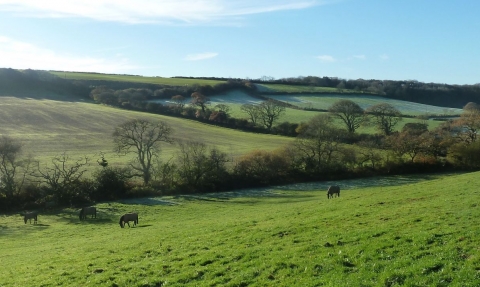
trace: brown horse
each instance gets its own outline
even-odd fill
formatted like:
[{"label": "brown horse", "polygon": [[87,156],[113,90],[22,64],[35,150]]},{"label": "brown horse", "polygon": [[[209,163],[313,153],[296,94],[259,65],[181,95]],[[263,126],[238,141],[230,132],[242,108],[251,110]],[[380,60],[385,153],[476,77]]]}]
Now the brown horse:
[{"label": "brown horse", "polygon": [[138,224],[138,214],[136,213],[127,213],[120,217],[120,219],[119,223],[121,228],[124,228],[125,224],[126,222],[130,228],[130,226],[129,221],[133,221],[134,225],[134,226]]},{"label": "brown horse", "polygon": [[91,215],[92,218],[96,218],[96,207],[90,206],[88,207],[83,207],[80,211],[79,215],[79,219],[82,220],[87,218],[87,215]]},{"label": "brown horse", "polygon": [[26,212],[24,215],[24,223],[26,224],[29,219],[31,225],[31,219],[34,219],[34,224],[37,224],[37,220],[38,212]]},{"label": "brown horse", "polygon": [[327,195],[328,200],[329,198],[333,198],[335,193],[338,196],[336,197],[340,197],[340,187],[338,186],[331,186],[328,188]]}]

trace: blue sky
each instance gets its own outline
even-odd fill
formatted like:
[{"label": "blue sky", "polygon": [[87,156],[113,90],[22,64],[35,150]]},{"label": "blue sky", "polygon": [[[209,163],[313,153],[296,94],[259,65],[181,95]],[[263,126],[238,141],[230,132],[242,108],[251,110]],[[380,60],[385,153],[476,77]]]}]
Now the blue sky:
[{"label": "blue sky", "polygon": [[0,0],[0,68],[78,71],[168,77],[174,76],[259,78],[263,76],[278,78],[305,76],[325,76],[349,79],[413,80],[453,84],[480,84],[480,0],[470,0],[254,0],[70,0],[66,1],[36,0]]}]

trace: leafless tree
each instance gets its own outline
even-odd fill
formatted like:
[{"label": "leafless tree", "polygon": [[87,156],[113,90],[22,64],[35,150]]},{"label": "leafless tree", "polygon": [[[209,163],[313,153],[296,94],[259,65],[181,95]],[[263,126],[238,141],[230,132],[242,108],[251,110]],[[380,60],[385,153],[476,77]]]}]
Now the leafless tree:
[{"label": "leafless tree", "polygon": [[166,122],[161,122],[153,123],[147,120],[141,119],[133,119],[118,126],[113,133],[113,138],[115,145],[115,151],[120,154],[127,154],[131,153],[135,155],[134,159],[130,164],[131,168],[139,173],[135,175],[143,177],[144,184],[148,184],[151,178],[153,160],[159,156],[160,150],[160,146],[162,142],[173,143],[172,135],[172,129]]},{"label": "leafless tree", "polygon": [[252,123],[252,124],[256,125],[258,119],[260,115],[258,106],[253,104],[244,104],[241,106],[241,110],[246,113],[247,113]]},{"label": "leafless tree", "polygon": [[275,100],[269,99],[269,100],[262,102],[259,106],[258,104],[259,118],[260,119],[267,130],[270,131],[275,121],[277,121],[285,112],[285,107]]},{"label": "leafless tree", "polygon": [[195,106],[199,106],[201,109],[204,114],[206,110],[206,106],[209,104],[210,100],[209,98],[198,92],[194,92],[191,96],[192,100],[191,99],[191,104]]},{"label": "leafless tree", "polygon": [[349,133],[354,133],[357,128],[358,129],[363,120],[364,116],[364,111],[359,105],[354,102],[350,100],[339,100],[332,105],[329,109],[329,112],[334,116],[341,119],[345,124]]},{"label": "leafless tree", "polygon": [[390,135],[394,130],[394,128],[398,122],[402,120],[400,111],[398,111],[395,107],[390,104],[386,103],[379,103],[381,104],[374,105],[368,108],[367,108],[365,112],[373,117],[374,123],[380,131],[386,135]]},{"label": "leafless tree", "polygon": [[7,198],[12,197],[19,187],[19,183],[17,180],[18,172],[21,165],[21,161],[19,161],[18,157],[21,152],[22,147],[21,143],[8,136],[1,136],[0,139],[0,193],[4,193]]}]

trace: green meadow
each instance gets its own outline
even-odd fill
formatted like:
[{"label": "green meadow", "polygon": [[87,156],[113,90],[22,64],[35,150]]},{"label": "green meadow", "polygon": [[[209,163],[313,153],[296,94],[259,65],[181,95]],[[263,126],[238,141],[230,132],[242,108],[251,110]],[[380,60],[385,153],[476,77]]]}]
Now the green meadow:
[{"label": "green meadow", "polygon": [[[0,286],[312,286],[480,286],[480,231],[477,227],[480,223],[480,191],[475,184],[480,176],[480,172],[464,174],[377,178],[337,182],[342,188],[340,197],[327,200],[326,187],[329,183],[286,186],[225,193],[139,199],[127,201],[98,203],[99,214],[96,219],[78,220],[78,210],[68,209],[41,211],[36,224],[24,223],[20,213],[4,214],[0,216],[0,259],[2,263]],[[121,229],[117,221],[122,213],[136,210],[139,214],[139,225]]]},{"label": "green meadow", "polygon": [[[115,127],[123,122],[136,118],[142,118],[154,121],[165,121],[173,128],[173,138],[184,141],[191,140],[203,142],[211,146],[215,146],[234,157],[244,154],[255,149],[273,150],[290,142],[294,139],[285,137],[251,133],[218,127],[189,120],[178,118],[124,110],[107,106],[78,101],[69,101],[31,98],[1,97],[0,106],[0,134],[20,140],[23,144],[24,155],[30,154],[40,159],[48,159],[65,151],[72,156],[92,156],[101,152],[105,153],[107,159],[112,163],[126,161],[126,157],[117,157],[113,152],[113,140],[111,136]],[[162,154],[169,159],[177,149],[175,145],[164,144]]]},{"label": "green meadow", "polygon": [[57,76],[61,78],[72,80],[94,80],[110,81],[125,82],[140,83],[149,84],[168,85],[173,86],[196,85],[213,85],[225,82],[226,81],[216,80],[190,79],[186,78],[175,78],[153,77],[147,77],[136,75],[105,74],[97,73],[66,72],[60,71],[48,71],[52,74]]},{"label": "green meadow", "polygon": [[[339,90],[337,88],[325,87],[305,86],[297,85],[275,84],[257,84],[258,90],[263,93],[273,93],[271,92],[280,93],[320,93],[339,93]],[[353,90],[342,89],[342,93],[354,93]]]}]

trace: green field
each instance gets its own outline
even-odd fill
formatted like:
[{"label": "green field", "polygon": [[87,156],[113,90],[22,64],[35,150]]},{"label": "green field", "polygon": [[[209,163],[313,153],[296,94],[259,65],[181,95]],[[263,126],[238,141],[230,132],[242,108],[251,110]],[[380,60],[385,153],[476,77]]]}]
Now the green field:
[{"label": "green field", "polygon": [[72,80],[95,80],[110,81],[125,82],[140,83],[149,84],[168,85],[173,86],[196,85],[215,85],[226,81],[216,80],[190,79],[182,78],[174,78],[152,77],[148,77],[133,75],[102,74],[98,73],[89,73],[71,72],[53,71],[49,72],[61,78]]},{"label": "green field", "polygon": [[387,103],[393,106],[401,112],[402,114],[415,116],[428,114],[433,115],[460,115],[463,109],[436,106],[417,103],[393,99],[386,98],[379,96],[353,94],[349,95],[329,94],[308,95],[294,94],[286,94],[284,95],[280,95],[270,96],[271,98],[292,104],[304,108],[309,108],[322,109],[326,110],[332,106],[337,101],[345,99],[350,100],[356,103],[364,109],[377,104],[383,103]]},{"label": "green field", "polygon": [[[24,224],[20,214],[3,214],[0,218],[0,259],[2,263],[0,286],[336,286],[480,286],[480,231],[477,227],[480,223],[480,192],[475,184],[480,176],[479,172],[459,175],[446,175],[363,179],[358,181],[337,182],[342,188],[341,197],[327,200],[324,184],[310,189],[313,184],[240,191],[228,193],[155,198],[97,204],[99,211],[98,218],[79,222],[77,210],[65,209],[39,213],[38,224]],[[118,224],[119,215],[131,211],[139,212],[139,226],[121,229]]]},{"label": "green field", "polygon": [[[237,130],[227,129],[200,123],[195,121],[172,117],[129,111],[91,103],[30,98],[0,97],[0,135],[7,135],[19,140],[24,144],[23,148],[25,155],[31,154],[40,158],[49,158],[60,153],[65,152],[73,156],[92,155],[101,152],[105,153],[110,163],[123,162],[127,158],[118,158],[112,153],[113,143],[111,135],[116,126],[128,120],[135,118],[143,118],[153,121],[164,121],[171,125],[174,131],[173,137],[180,140],[196,140],[211,146],[215,146],[234,157],[241,155],[255,149],[271,150],[283,146],[293,139],[285,137],[242,132]],[[176,146],[165,144],[162,152],[165,158],[170,158],[176,150]]]},{"label": "green field", "polygon": [[[461,113],[461,109],[447,108],[396,100],[373,96],[349,95],[333,95],[311,95],[307,96],[297,95],[269,95],[268,97],[282,101],[304,108],[313,108],[326,110],[335,102],[341,99],[348,99],[355,102],[364,108],[376,104],[385,102],[391,104],[405,114],[415,115],[418,114],[426,114],[420,111],[429,111],[434,114],[459,114]],[[241,111],[240,107],[246,103],[257,104],[263,101],[257,98],[252,97],[244,92],[237,91],[211,97],[211,108],[218,104],[227,104],[231,109],[231,116],[237,118],[248,118],[247,114]],[[280,118],[278,122],[282,122],[287,121],[293,123],[307,122],[313,117],[323,112],[301,110],[299,109],[287,108],[285,114]],[[421,122],[420,120],[412,118],[405,118],[397,125],[396,130],[401,130],[404,124],[412,122]],[[375,133],[375,127],[362,127],[357,131],[360,133]],[[442,122],[430,120],[426,122],[431,130],[438,127]],[[343,125],[341,121],[337,120],[339,126]],[[169,101],[161,101],[166,104]]]},{"label": "green field", "polygon": [[[259,92],[264,93],[274,92],[276,93],[280,92],[281,93],[306,93],[304,92],[311,93],[337,93],[340,91],[336,88],[325,87],[305,86],[292,85],[278,84],[257,84],[257,89],[258,87]],[[341,93],[352,93],[355,91],[351,90],[344,89]]]}]

